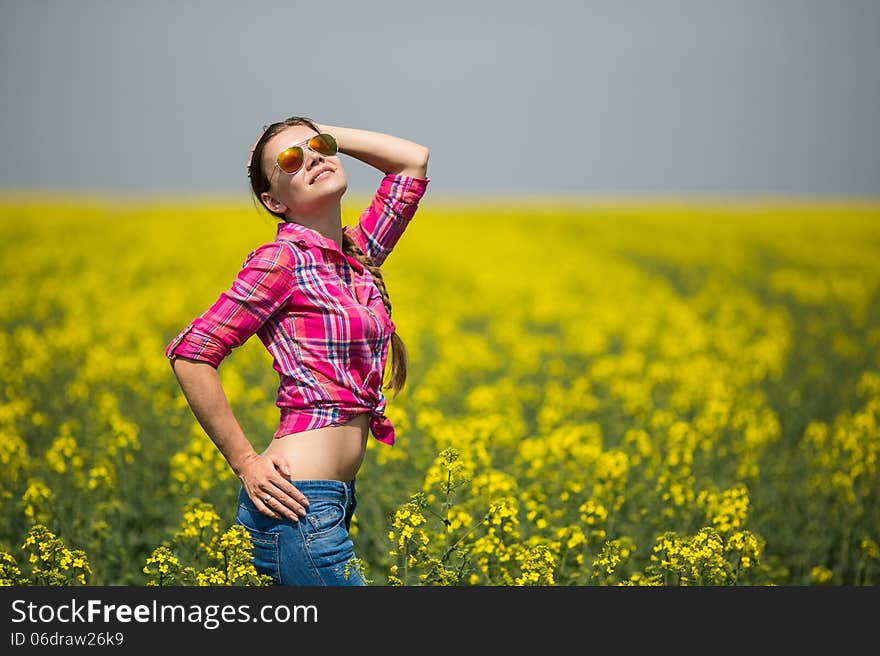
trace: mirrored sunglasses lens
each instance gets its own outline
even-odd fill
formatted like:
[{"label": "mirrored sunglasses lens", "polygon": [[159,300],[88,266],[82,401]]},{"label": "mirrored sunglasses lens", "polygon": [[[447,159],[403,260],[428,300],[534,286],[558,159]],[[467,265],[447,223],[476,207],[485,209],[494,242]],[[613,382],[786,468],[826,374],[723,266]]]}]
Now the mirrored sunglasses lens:
[{"label": "mirrored sunglasses lens", "polygon": [[337,144],[334,138],[330,135],[326,133],[322,133],[310,139],[309,146],[315,151],[325,155],[335,155],[337,152]]},{"label": "mirrored sunglasses lens", "polygon": [[286,173],[294,173],[302,166],[303,160],[303,152],[301,148],[297,147],[285,149],[278,157],[277,161],[279,168]]}]

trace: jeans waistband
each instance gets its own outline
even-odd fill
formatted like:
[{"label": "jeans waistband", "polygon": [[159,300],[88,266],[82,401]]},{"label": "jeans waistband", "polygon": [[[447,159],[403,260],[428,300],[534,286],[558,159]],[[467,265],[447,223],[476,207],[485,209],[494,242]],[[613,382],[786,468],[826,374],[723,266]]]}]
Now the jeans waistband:
[{"label": "jeans waistband", "polygon": [[332,499],[341,501],[346,504],[350,503],[354,499],[355,491],[355,481],[343,481],[327,479],[303,480],[291,479],[290,483],[306,496],[310,501],[315,500],[323,500]]}]

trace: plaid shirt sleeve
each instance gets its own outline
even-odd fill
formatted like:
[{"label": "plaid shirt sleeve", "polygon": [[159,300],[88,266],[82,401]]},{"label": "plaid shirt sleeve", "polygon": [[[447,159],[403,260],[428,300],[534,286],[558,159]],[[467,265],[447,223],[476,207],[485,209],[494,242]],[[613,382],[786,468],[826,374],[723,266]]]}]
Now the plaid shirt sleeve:
[{"label": "plaid shirt sleeve", "polygon": [[248,255],[243,266],[229,289],[223,292],[215,303],[180,332],[166,347],[165,354],[170,360],[178,356],[206,362],[215,367],[235,348],[243,343],[260,328],[263,323],[287,301],[294,286],[295,266],[292,253],[289,247],[281,242],[273,242],[261,246]]},{"label": "plaid shirt sleeve", "polygon": [[381,266],[400,238],[417,209],[419,201],[425,192],[430,180],[426,178],[418,178],[401,174],[386,174],[369,206],[361,214],[356,229],[351,231],[354,240],[371,259],[376,266]]}]

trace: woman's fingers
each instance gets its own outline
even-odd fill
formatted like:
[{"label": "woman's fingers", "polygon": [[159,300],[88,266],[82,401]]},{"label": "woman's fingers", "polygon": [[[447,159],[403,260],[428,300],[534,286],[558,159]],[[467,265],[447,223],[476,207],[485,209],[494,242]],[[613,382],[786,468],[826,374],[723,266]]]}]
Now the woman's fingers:
[{"label": "woman's fingers", "polygon": [[262,512],[276,519],[280,519],[282,516],[275,512],[272,507],[275,499],[266,493],[262,498],[257,500],[256,504],[261,511]]},{"label": "woman's fingers", "polygon": [[290,508],[300,515],[305,516],[308,504],[308,500],[306,496],[290,483],[290,468],[286,460],[277,455],[273,454],[269,457],[277,471],[284,473],[286,479],[275,479],[271,482],[278,487],[281,491],[279,498],[288,508]]},{"label": "woman's fingers", "polygon": [[[284,508],[300,516],[305,516],[307,511],[308,503],[308,498],[287,480],[281,480],[272,482],[276,485],[276,491],[272,494]],[[297,519],[294,515],[291,519]]]},{"label": "woman's fingers", "polygon": [[256,506],[265,514],[277,519],[283,517],[296,521],[307,513],[308,498],[288,481],[290,469],[285,459],[274,455],[270,456],[258,458],[254,474],[263,481],[253,486],[254,493],[250,495]]},{"label": "woman's fingers", "polygon": [[292,505],[290,501],[278,487],[272,487],[270,481],[267,485],[271,491],[260,491],[260,501],[258,505],[262,505],[266,509],[265,513],[277,519],[283,517],[285,517],[293,521],[299,521],[299,514],[305,515],[305,509],[299,510],[299,504]]},{"label": "woman's fingers", "polygon": [[276,469],[280,471],[288,478],[290,478],[290,469],[288,464],[285,460],[278,456],[272,453],[269,457]]},{"label": "woman's fingers", "polygon": [[258,488],[262,504],[275,514],[271,515],[277,518],[279,513],[293,521],[298,521],[300,516],[306,516],[308,501],[304,494],[302,493],[288,481],[280,478],[271,478],[262,486]]}]

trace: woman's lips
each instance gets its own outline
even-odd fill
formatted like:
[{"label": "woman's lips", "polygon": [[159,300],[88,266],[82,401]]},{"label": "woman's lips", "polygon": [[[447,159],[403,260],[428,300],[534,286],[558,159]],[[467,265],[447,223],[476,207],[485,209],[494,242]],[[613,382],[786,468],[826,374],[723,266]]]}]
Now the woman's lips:
[{"label": "woman's lips", "polygon": [[316,182],[321,179],[330,175],[334,172],[330,169],[326,169],[328,170],[323,171],[314,178],[312,182]]}]

